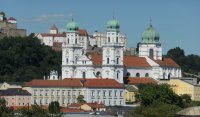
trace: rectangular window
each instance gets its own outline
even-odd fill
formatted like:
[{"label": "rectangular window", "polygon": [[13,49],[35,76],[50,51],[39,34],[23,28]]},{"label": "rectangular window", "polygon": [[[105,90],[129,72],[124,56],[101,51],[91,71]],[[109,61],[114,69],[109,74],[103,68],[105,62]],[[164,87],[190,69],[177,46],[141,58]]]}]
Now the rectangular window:
[{"label": "rectangular window", "polygon": [[115,91],[115,97],[117,97],[117,91]]},{"label": "rectangular window", "polygon": [[109,64],[109,58],[107,58],[107,64]]},{"label": "rectangular window", "polygon": [[111,97],[112,91],[109,91],[109,97]]},{"label": "rectangular window", "polygon": [[120,91],[120,97],[122,97],[123,93],[123,91]]},{"label": "rectangular window", "polygon": [[92,91],[92,97],[94,97],[94,95],[95,91],[93,89]]},{"label": "rectangular window", "polygon": [[103,97],[106,97],[106,91],[104,89],[103,93]]},{"label": "rectangular window", "polygon": [[100,97],[100,90],[97,91],[97,96]]},{"label": "rectangular window", "polygon": [[119,64],[119,59],[118,57],[116,63]]}]

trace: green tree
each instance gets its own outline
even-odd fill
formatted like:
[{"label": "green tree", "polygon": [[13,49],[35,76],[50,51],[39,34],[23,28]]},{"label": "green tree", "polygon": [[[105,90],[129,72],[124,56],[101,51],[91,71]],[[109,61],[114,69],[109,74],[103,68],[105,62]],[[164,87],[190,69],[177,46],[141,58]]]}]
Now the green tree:
[{"label": "green tree", "polygon": [[139,87],[139,100],[141,101],[141,105],[144,106],[148,106],[155,102],[160,102],[168,104],[173,104],[182,106],[182,102],[181,98],[174,93],[167,84],[163,84],[159,85],[155,84],[149,84],[144,86],[143,85],[140,89]]},{"label": "green tree", "polygon": [[62,56],[61,52],[56,52],[52,50],[49,46],[46,46],[40,43],[40,40],[36,38],[32,34],[24,38],[20,37],[0,39],[0,63],[1,64],[0,69],[0,82],[8,81],[11,82],[17,82],[15,81],[22,82],[29,81],[36,78],[42,79],[44,75],[49,75],[49,74],[51,70],[56,70],[60,73],[61,73],[60,69]]},{"label": "green tree", "polygon": [[21,117],[50,117],[50,114],[49,116],[47,110],[43,109],[41,106],[37,105],[32,105],[31,108],[24,108],[20,109],[20,112],[19,113]]},{"label": "green tree", "polygon": [[174,117],[176,113],[177,112],[181,110],[181,108],[175,105],[167,104],[159,102],[155,103],[157,102],[153,103],[150,105],[146,107],[142,106],[137,107],[129,113],[133,116],[136,117]]},{"label": "green tree", "polygon": [[56,101],[54,101],[50,103],[48,107],[49,112],[52,114],[60,114],[60,106],[58,102]]},{"label": "green tree", "polygon": [[79,95],[77,98],[77,102],[80,103],[85,103],[87,101],[84,100],[84,96],[83,95]]},{"label": "green tree", "polygon": [[14,116],[14,112],[12,108],[6,107],[6,100],[4,98],[0,98],[0,117],[13,117]]}]

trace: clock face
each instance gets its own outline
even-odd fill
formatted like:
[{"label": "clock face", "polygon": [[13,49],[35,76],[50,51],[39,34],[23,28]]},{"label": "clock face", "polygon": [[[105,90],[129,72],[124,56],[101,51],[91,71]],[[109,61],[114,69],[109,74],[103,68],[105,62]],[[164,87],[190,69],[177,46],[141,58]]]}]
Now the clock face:
[{"label": "clock face", "polygon": [[108,54],[110,53],[110,49],[108,47],[106,50],[107,55]]}]

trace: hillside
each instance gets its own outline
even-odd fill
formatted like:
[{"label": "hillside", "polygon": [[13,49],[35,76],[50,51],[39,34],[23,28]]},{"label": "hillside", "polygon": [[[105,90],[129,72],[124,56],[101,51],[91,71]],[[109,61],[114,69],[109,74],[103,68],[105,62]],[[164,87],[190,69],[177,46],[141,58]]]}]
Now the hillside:
[{"label": "hillside", "polygon": [[31,37],[33,36],[27,36],[29,37],[21,38],[22,37],[14,38],[9,38],[1,39],[0,42],[0,82],[8,81],[13,82],[19,81],[20,82],[29,81],[34,78],[43,78],[44,75],[49,75],[50,70],[57,70],[60,74],[61,66],[61,52],[57,52],[53,51],[50,47],[43,45],[41,45],[39,40],[36,38]]}]

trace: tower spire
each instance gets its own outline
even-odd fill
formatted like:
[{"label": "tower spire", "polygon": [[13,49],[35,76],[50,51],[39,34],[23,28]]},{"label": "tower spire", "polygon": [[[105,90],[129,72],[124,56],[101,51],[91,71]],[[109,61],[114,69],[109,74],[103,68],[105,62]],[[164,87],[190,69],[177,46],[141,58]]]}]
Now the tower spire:
[{"label": "tower spire", "polygon": [[152,27],[152,20],[150,16],[150,25],[149,23],[150,27]]}]

